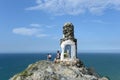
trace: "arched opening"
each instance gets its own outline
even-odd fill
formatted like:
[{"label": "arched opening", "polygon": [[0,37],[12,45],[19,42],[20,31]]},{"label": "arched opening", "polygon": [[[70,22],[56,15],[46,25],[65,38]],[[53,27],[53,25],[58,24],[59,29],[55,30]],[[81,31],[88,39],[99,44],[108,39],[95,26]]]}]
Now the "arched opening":
[{"label": "arched opening", "polygon": [[65,52],[64,57],[67,58],[71,58],[71,45],[66,45],[65,47],[64,54]]}]

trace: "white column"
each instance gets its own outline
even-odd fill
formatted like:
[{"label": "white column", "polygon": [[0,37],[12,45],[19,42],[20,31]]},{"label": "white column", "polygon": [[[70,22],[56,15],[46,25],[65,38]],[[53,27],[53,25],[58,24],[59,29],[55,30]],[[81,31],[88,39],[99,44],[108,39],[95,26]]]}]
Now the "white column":
[{"label": "white column", "polygon": [[63,44],[61,44],[62,53],[61,54],[61,60],[65,59],[64,58],[64,51],[65,45]]},{"label": "white column", "polygon": [[75,44],[71,45],[71,59],[76,58],[76,51]]}]

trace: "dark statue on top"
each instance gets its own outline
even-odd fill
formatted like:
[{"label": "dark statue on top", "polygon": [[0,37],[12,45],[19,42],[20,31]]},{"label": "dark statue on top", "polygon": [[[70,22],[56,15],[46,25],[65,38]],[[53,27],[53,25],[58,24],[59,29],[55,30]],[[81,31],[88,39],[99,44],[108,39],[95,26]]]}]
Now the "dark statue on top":
[{"label": "dark statue on top", "polygon": [[77,39],[74,38],[74,27],[72,23],[68,22],[69,23],[65,23],[65,25],[63,27],[63,39],[61,39],[61,44],[63,41],[70,40],[71,40],[75,42],[76,44],[77,40]]},{"label": "dark statue on top", "polygon": [[73,39],[74,37],[74,25],[73,27],[72,23],[68,23],[70,24],[65,24],[63,28],[63,33],[65,38],[69,39]]}]

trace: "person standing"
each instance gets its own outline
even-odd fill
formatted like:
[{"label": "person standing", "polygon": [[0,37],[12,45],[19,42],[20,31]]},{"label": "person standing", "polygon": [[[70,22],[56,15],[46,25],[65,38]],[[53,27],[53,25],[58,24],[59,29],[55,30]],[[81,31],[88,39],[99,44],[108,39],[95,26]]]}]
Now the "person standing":
[{"label": "person standing", "polygon": [[59,50],[58,49],[56,59],[60,59],[61,54]]},{"label": "person standing", "polygon": [[47,60],[51,60],[52,56],[53,55],[49,54],[47,56]]}]

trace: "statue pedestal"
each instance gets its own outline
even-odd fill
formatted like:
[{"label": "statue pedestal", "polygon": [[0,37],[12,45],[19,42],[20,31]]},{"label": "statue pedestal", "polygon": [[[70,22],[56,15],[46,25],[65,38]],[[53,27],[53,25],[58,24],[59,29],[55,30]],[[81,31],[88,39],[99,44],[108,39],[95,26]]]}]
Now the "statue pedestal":
[{"label": "statue pedestal", "polygon": [[67,66],[73,66],[80,67],[84,67],[84,66],[83,62],[76,58],[77,59],[72,59],[66,58],[68,59],[64,59],[62,62],[60,59],[56,59],[55,58],[54,63],[59,64],[57,63]]},{"label": "statue pedestal", "polygon": [[61,45],[62,52],[61,55],[61,60],[64,60],[66,58],[64,57],[69,58],[71,59],[76,58],[76,47],[75,42],[74,42],[71,40],[65,40],[67,41],[63,41]]}]

